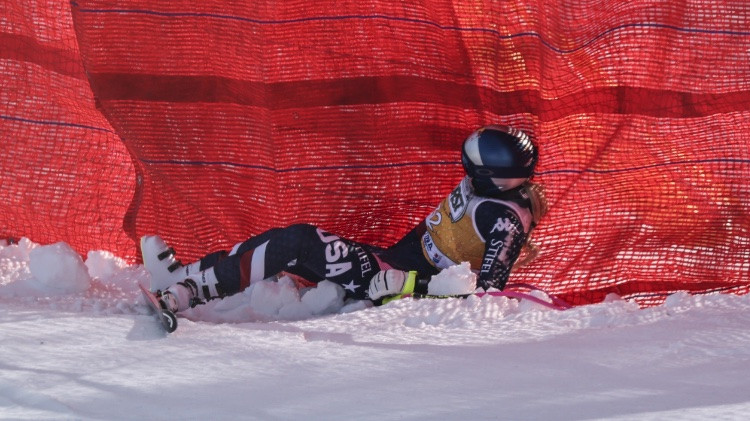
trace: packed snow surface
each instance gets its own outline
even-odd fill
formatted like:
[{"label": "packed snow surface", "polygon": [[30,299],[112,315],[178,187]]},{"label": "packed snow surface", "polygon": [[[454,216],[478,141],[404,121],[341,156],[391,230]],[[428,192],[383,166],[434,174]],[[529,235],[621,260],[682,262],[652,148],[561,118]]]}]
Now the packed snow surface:
[{"label": "packed snow surface", "polygon": [[[364,302],[344,302],[340,288],[328,282],[301,292],[289,278],[258,283],[242,293],[189,310],[180,318],[177,332],[165,336],[138,292],[137,282],[148,284],[150,278],[142,266],[131,266],[106,251],[89,252],[84,261],[64,243],[40,246],[24,239],[13,245],[0,245],[0,420],[135,420],[139,419],[230,420],[659,420],[750,419],[750,296],[674,294],[662,306],[644,309],[613,296],[603,303],[558,312],[529,301],[489,296],[460,299],[403,299],[375,309]],[[441,275],[458,277],[458,285],[473,282],[461,266]]]}]

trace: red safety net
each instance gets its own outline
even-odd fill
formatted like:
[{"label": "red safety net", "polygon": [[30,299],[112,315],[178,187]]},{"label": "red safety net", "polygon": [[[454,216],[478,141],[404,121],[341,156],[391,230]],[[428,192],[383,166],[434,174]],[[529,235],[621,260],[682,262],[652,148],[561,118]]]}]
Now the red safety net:
[{"label": "red safety net", "polygon": [[351,1],[102,1],[6,0],[0,8],[0,129],[3,143],[0,192],[1,236],[28,237],[37,242],[67,241],[79,251],[105,249],[137,262],[137,237],[160,233],[185,261],[233,244],[271,227],[306,221],[356,240],[387,247],[427,215],[462,177],[458,148],[467,134],[484,124],[510,124],[529,132],[541,152],[535,180],[545,185],[551,209],[534,234],[542,252],[536,262],[513,273],[511,282],[530,282],[576,304],[597,302],[613,292],[651,306],[673,291],[747,293],[750,283],[750,4],[744,1],[669,2],[650,0],[614,2],[528,0],[498,1],[421,0],[409,2]]}]

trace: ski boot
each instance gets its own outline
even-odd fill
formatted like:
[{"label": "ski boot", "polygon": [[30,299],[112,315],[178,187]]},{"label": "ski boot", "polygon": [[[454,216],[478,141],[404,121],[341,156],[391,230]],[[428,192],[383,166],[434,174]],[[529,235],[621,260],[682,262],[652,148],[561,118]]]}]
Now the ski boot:
[{"label": "ski boot", "polygon": [[217,288],[218,282],[213,267],[206,270],[189,276],[182,281],[175,284],[162,291],[157,291],[157,297],[162,308],[172,311],[174,313],[188,309],[204,303],[209,300],[222,297]]},{"label": "ski boot", "polygon": [[162,308],[170,311],[174,313],[193,307],[198,304],[199,304],[196,299],[197,291],[197,287],[191,282],[180,282],[162,291],[157,291],[156,295]]},{"label": "ski boot", "polygon": [[158,236],[143,236],[141,239],[141,251],[144,265],[151,276],[151,291],[163,290],[184,280],[189,276],[200,272],[200,261],[185,265],[175,258],[175,251],[165,243],[163,239]]}]

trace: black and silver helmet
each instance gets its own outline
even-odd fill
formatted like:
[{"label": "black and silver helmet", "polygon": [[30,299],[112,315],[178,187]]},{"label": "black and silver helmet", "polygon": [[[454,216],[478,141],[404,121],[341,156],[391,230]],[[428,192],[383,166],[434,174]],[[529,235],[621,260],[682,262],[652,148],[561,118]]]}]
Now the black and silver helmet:
[{"label": "black and silver helmet", "polygon": [[462,149],[462,163],[467,175],[472,179],[472,184],[479,195],[487,195],[512,189],[522,184],[532,176],[538,157],[537,151],[528,136],[520,130],[505,126],[491,125],[482,128],[474,132],[464,141]]}]

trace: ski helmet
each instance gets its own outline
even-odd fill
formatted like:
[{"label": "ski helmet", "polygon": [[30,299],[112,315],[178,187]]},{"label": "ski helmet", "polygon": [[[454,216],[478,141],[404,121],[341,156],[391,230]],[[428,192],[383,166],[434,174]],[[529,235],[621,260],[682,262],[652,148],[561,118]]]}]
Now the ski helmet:
[{"label": "ski helmet", "polygon": [[522,184],[532,176],[538,157],[537,151],[530,139],[523,131],[505,126],[491,125],[479,129],[471,134],[464,142],[462,149],[462,164],[474,187],[478,194],[484,195],[506,191],[514,188]]}]

